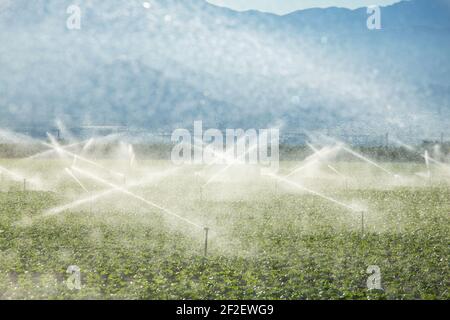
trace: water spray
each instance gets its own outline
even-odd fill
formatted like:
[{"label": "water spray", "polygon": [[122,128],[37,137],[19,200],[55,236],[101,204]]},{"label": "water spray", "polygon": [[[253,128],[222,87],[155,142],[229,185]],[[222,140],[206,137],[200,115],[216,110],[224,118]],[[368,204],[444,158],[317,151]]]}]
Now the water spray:
[{"label": "water spray", "polygon": [[76,160],[81,160],[81,161],[92,165],[117,177],[121,179],[125,176],[123,173],[117,172],[101,165],[96,162],[93,161],[78,155],[74,153],[59,147],[56,147],[52,145],[45,142],[40,142],[44,145],[53,149],[57,149],[60,152],[64,153],[69,156],[74,158],[74,162],[76,162]]},{"label": "water spray", "polygon": [[2,180],[3,178],[3,173],[5,173],[12,178],[12,180],[16,181],[22,184],[23,188],[22,187],[23,191],[26,191],[27,182],[31,182],[33,184],[38,184],[31,179],[28,179],[4,167],[0,166],[0,171],[2,174]]},{"label": "water spray", "polygon": [[188,219],[181,216],[155,203],[133,193],[128,190],[107,181],[90,173],[76,167],[72,167],[72,171],[73,170],[81,174],[101,183],[111,187],[111,188],[115,189],[120,192],[136,199],[146,204],[156,208],[163,212],[187,223],[200,229],[203,229],[203,227],[193,222]]},{"label": "water spray", "polygon": [[[92,204],[92,202],[100,199],[110,195],[115,192],[117,192],[117,188],[112,188],[107,190],[90,196],[91,197],[79,199],[65,205],[53,208],[44,213],[44,216],[50,216],[62,213],[63,212],[68,210],[73,209],[88,202],[89,200]],[[138,182],[140,183],[135,183],[131,185],[128,186],[130,187],[134,187],[141,186],[147,183],[148,182]],[[178,169],[170,169],[169,172],[173,172],[177,170]],[[153,177],[152,180],[153,182]]]},{"label": "water spray", "polygon": [[82,189],[87,193],[89,193],[89,191],[82,183],[73,173],[69,168],[65,168],[65,172],[72,178],[73,178]]},{"label": "water spray", "polygon": [[317,159],[313,159],[311,160],[305,164],[299,167],[298,167],[285,176],[285,177],[289,177],[293,175],[310,167],[318,163],[318,161]]},{"label": "water spray", "polygon": [[283,177],[273,174],[269,173],[265,175],[273,178],[278,180],[302,190],[312,194],[329,201],[334,203],[349,210],[353,212],[357,212],[359,210],[335,199],[318,192],[308,188],[304,186]]},{"label": "water spray", "polygon": [[204,187],[208,185],[209,184],[221,174],[240,161],[240,159],[244,157],[245,158],[247,154],[254,150],[254,149],[258,147],[258,144],[256,143],[250,148],[236,159],[234,159],[226,166],[214,174],[203,186]]},{"label": "water spray", "polygon": [[[234,145],[233,143],[233,149],[226,150],[225,152],[219,152],[215,150],[214,149],[214,148],[207,150],[210,152],[215,156],[214,160],[206,166],[205,170],[206,169],[212,166],[218,162],[219,160],[223,160],[226,162],[224,163],[232,162],[236,161],[234,154],[235,149],[234,146],[239,144],[242,140],[246,138],[245,136],[239,139]],[[197,149],[201,149],[201,151],[204,151],[203,146],[207,144],[202,140],[199,139],[195,137],[193,137],[194,141],[193,147]],[[197,146],[196,142],[202,143],[202,147]],[[246,155],[250,150],[245,153],[245,155]]]},{"label": "water spray", "polygon": [[400,177],[387,169],[378,164],[372,160],[353,150],[347,147],[343,146],[342,149],[360,159],[383,171],[392,176],[396,178]]},{"label": "water spray", "polygon": [[318,150],[313,147],[308,142],[308,147],[309,145],[311,149],[312,148],[315,153],[307,158],[305,159],[306,163],[298,167],[285,176],[286,178],[291,176],[312,166],[318,163],[320,158],[322,158],[326,156],[332,152],[336,150],[336,148],[340,149],[340,145],[333,148],[328,149],[324,148],[320,150]]},{"label": "water spray", "polygon": [[[56,152],[56,149],[50,149],[52,150],[48,150],[41,152],[37,153],[24,159],[25,160],[31,160],[36,158],[43,157]],[[77,147],[83,144],[85,142],[77,142],[79,143],[75,143],[68,145],[58,147],[61,149],[65,149],[65,150]]]},{"label": "water spray", "polygon": [[[69,168],[66,168],[65,170],[68,175],[75,180],[80,187],[88,194],[90,195],[91,194],[90,192],[82,183],[73,173]],[[92,201],[93,200],[89,201],[89,213],[92,214]],[[90,198],[92,198],[91,196]]]},{"label": "water spray", "polygon": [[[348,177],[343,174],[333,166],[331,164],[327,164],[327,168],[342,178],[345,182],[345,187],[347,191],[348,189]],[[308,143],[307,142],[307,146],[317,154],[320,160],[324,161],[323,157],[320,153],[320,150],[317,150],[312,144]]]},{"label": "water spray", "polygon": [[88,172],[82,170],[74,166],[72,169],[85,176],[109,186],[116,190],[120,192],[136,199],[144,203],[154,207],[160,210],[165,213],[177,218],[189,224],[205,231],[205,257],[207,254],[208,236],[209,232],[209,228],[203,227],[193,222],[188,219],[176,214],[169,210],[155,203],[150,201],[127,190],[119,186],[115,185],[92,174]]},{"label": "water spray", "polygon": [[424,157],[427,170],[427,172],[428,178],[431,178],[431,176],[430,163],[428,150],[425,150]]},{"label": "water spray", "polygon": [[92,144],[93,146],[94,140],[95,142],[94,138],[90,138],[83,147],[81,151],[81,154],[85,154],[89,148],[90,148]]},{"label": "water spray", "polygon": [[360,212],[361,214],[361,232],[362,238],[364,235],[364,216],[365,212],[346,204],[331,197],[330,197],[318,192],[305,187],[304,186],[280,176],[273,174],[268,173],[270,174],[265,174],[270,177],[278,180],[297,188],[302,190],[319,197],[331,202],[347,209],[351,211],[352,212]]},{"label": "water spray", "polygon": [[420,154],[421,157],[424,158],[428,176],[427,178],[431,178],[431,163],[433,163],[449,171],[450,167],[450,166],[445,163],[442,162],[435,159],[430,156],[428,150],[427,150],[422,154],[414,148],[413,147],[406,144],[395,138],[395,142],[401,146],[405,147],[407,149],[416,153],[416,154]]}]

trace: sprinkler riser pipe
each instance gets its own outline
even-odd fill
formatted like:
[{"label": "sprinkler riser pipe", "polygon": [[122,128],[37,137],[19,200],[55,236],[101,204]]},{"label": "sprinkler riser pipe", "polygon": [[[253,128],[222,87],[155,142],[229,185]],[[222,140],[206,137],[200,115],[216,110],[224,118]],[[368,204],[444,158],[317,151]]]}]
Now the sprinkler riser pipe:
[{"label": "sprinkler riser pipe", "polygon": [[205,233],[205,239],[204,250],[204,254],[205,258],[207,256],[208,244],[208,240],[209,228],[205,227],[204,229]]}]

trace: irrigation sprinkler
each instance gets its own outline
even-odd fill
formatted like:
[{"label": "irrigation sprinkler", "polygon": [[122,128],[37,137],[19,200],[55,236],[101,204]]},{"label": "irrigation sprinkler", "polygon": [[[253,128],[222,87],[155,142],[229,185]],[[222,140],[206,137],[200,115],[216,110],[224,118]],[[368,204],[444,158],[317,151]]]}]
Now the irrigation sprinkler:
[{"label": "irrigation sprinkler", "polygon": [[204,254],[205,258],[207,256],[208,244],[208,240],[209,228],[207,227],[204,228],[205,234],[205,239],[204,250]]},{"label": "irrigation sprinkler", "polygon": [[200,175],[200,172],[194,172],[194,175],[196,179],[196,185],[198,185],[199,186],[198,193],[199,198],[198,198],[201,204],[203,201],[203,187]]},{"label": "irrigation sprinkler", "polygon": [[88,192],[89,198],[90,199],[89,204],[89,214],[92,215],[92,211],[93,201],[92,192]]},{"label": "irrigation sprinkler", "polygon": [[365,224],[364,220],[365,216],[365,212],[363,211],[361,211],[361,236],[363,239],[365,232],[364,233]]},{"label": "irrigation sprinkler", "polygon": [[430,163],[428,150],[425,150],[425,152],[423,156],[425,160],[426,169],[427,175],[426,175],[428,183],[431,187],[432,183],[431,178],[432,178],[430,166]]},{"label": "irrigation sprinkler", "polygon": [[417,149],[409,145],[408,145],[397,139],[395,139],[395,142],[399,145],[419,155],[423,158],[424,158],[427,171],[426,176],[418,174],[420,175],[417,176],[424,177],[430,181],[431,184],[430,178],[431,179],[432,178],[431,163],[435,164],[442,168],[446,169],[450,169],[450,166],[431,157],[430,156],[428,150],[425,150],[424,154],[418,152]]},{"label": "irrigation sprinkler", "polygon": [[0,171],[2,174],[4,173],[10,177],[11,179],[19,184],[19,186],[22,185],[22,190],[25,191],[26,191],[27,183],[30,182],[31,184],[38,185],[38,184],[34,179],[30,178],[28,179],[21,175],[20,175],[17,173],[4,167],[0,166]]}]

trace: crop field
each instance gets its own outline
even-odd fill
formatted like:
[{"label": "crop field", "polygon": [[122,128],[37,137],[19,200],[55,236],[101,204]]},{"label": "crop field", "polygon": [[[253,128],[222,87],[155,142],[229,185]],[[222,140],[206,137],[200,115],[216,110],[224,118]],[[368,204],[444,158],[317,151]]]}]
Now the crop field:
[{"label": "crop field", "polygon": [[[211,180],[212,172],[221,171],[220,167],[191,166],[175,167],[168,161],[141,161],[123,177],[105,169],[123,167],[122,163],[110,161],[80,164],[77,172],[65,169],[72,161],[43,159],[31,160],[1,160],[0,227],[0,299],[449,299],[449,229],[450,195],[447,171],[437,168],[427,180],[417,174],[424,165],[411,163],[381,164],[388,172],[397,172],[393,177],[363,162],[336,162],[333,168],[340,173],[340,178],[320,166],[290,177],[288,181],[264,175],[259,168],[248,165],[236,165]],[[368,266],[379,266],[382,289],[368,290]],[[69,265],[78,267],[80,287],[73,290],[67,284]],[[282,161],[278,176],[284,176],[299,164]],[[210,229],[205,240],[205,225]],[[24,182],[18,177],[31,177]]]}]

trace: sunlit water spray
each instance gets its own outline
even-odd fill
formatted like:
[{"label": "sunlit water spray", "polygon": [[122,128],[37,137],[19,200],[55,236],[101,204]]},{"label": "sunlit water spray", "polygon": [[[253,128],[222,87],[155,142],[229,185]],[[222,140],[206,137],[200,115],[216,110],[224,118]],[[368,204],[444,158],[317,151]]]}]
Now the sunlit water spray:
[{"label": "sunlit water spray", "polygon": [[[37,158],[41,158],[49,156],[52,154],[57,152],[56,149],[52,149],[44,151],[35,154],[23,159],[24,160],[32,160]],[[86,141],[82,142],[79,142],[63,146],[60,146],[61,149],[65,149],[66,150],[78,147],[86,143]]]},{"label": "sunlit water spray", "polygon": [[73,173],[69,168],[65,168],[65,172],[82,188],[86,193],[89,193],[89,191],[83,184]]},{"label": "sunlit water spray", "polygon": [[364,236],[364,229],[365,223],[364,218],[365,220],[366,209],[352,206],[349,205],[336,199],[306,187],[296,182],[294,182],[284,177],[271,173],[264,174],[265,175],[298,189],[306,192],[335,204],[348,210],[353,213],[357,213],[360,214],[361,220],[361,235]]},{"label": "sunlit water spray", "polygon": [[[309,143],[307,143],[307,145],[314,153],[314,154],[318,156],[320,160],[325,161],[327,161],[326,160],[322,154],[321,156],[320,150],[316,149],[314,146]],[[344,179],[346,179],[348,178],[344,175],[333,166],[331,164],[327,164],[327,168],[328,168],[339,176]]]},{"label": "sunlit water spray", "polygon": [[[44,214],[44,216],[49,216],[59,214],[64,212],[70,210],[74,209],[86,203],[90,202],[94,203],[94,202],[110,195],[113,193],[117,192],[117,188],[112,188],[105,191],[99,192],[101,193],[92,194],[88,198],[84,197],[70,203],[47,210]],[[141,187],[149,183],[153,183],[157,180],[168,176],[174,174],[178,171],[178,168],[173,168],[163,172],[159,172],[146,177],[144,181],[135,182],[127,186],[130,188],[137,187]]]},{"label": "sunlit water spray", "polygon": [[54,146],[45,142],[40,142],[43,144],[48,147],[55,149],[71,157],[73,157],[74,161],[75,164],[77,160],[78,160],[94,166],[108,173],[117,177],[118,178],[123,180],[125,178],[125,174],[118,172],[117,172],[99,164],[97,162],[93,161],[81,156],[69,151],[59,147]]},{"label": "sunlit water spray", "polygon": [[[433,163],[439,166],[444,169],[448,172],[450,172],[450,166],[442,162],[435,159],[430,156],[428,150],[426,150],[423,154],[421,153],[415,148],[409,145],[408,145],[397,139],[393,139],[394,142],[399,145],[409,150],[410,151],[417,153],[415,154],[420,154],[421,157],[424,158],[427,171],[427,175],[426,178],[431,178],[431,165],[429,164]],[[419,176],[423,176],[420,173]]]},{"label": "sunlit water spray", "polygon": [[399,175],[395,174],[389,170],[380,165],[374,161],[363,155],[345,146],[342,146],[342,149],[360,159],[377,168],[394,177],[395,178],[399,178]]},{"label": "sunlit water spray", "polygon": [[185,222],[200,229],[204,229],[204,227],[197,224],[192,221],[173,212],[168,209],[161,206],[140,196],[137,195],[126,189],[116,185],[92,174],[92,173],[88,172],[76,167],[72,167],[72,169],[80,174],[90,178],[94,180],[112,188],[120,192],[136,199],[146,204],[156,208],[167,214]]},{"label": "sunlit water spray", "polygon": [[338,205],[354,212],[359,212],[361,211],[357,208],[353,207],[333,198],[325,195],[321,193],[306,187],[296,182],[290,180],[285,177],[281,177],[281,176],[270,173],[266,173],[265,175],[277,180],[285,183],[296,188],[304,191],[334,203]]},{"label": "sunlit water spray", "polygon": [[229,164],[228,164],[224,167],[216,172],[213,176],[209,178],[205,184],[202,186],[205,187],[215,180],[215,179],[234,165],[241,163],[241,162],[244,157],[244,160],[247,154],[248,154],[255,149],[258,148],[258,144],[256,142],[254,145],[249,148],[242,154],[237,157],[232,159]]},{"label": "sunlit water spray", "polygon": [[129,167],[132,168],[134,167],[135,162],[136,158],[136,154],[135,154],[133,146],[130,144],[128,147],[129,163]]},{"label": "sunlit water spray", "polygon": [[325,158],[339,150],[340,146],[335,146],[337,147],[331,148],[326,147],[319,150],[315,150],[315,153],[307,158],[304,164],[301,165],[293,170],[288,174],[285,176],[286,178],[310,168],[319,163],[319,160]]},{"label": "sunlit water spray", "polygon": [[86,153],[94,143],[95,141],[95,139],[94,138],[90,138],[85,144],[82,149],[81,151],[81,155],[87,154]]},{"label": "sunlit water spray", "polygon": [[1,174],[5,173],[8,176],[13,180],[17,182],[23,183],[23,190],[25,191],[29,183],[37,187],[39,187],[39,183],[34,179],[29,178],[25,177],[14,171],[6,168],[2,166],[0,166],[0,174]]}]

